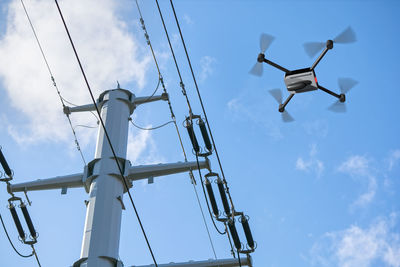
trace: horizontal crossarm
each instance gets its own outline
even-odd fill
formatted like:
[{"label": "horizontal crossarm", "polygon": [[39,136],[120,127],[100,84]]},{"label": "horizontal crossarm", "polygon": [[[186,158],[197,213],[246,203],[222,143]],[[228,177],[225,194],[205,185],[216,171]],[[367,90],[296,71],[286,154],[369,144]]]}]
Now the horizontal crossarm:
[{"label": "horizontal crossarm", "polygon": [[[192,261],[180,263],[158,264],[158,267],[233,267],[240,266],[237,258],[233,258],[229,259],[208,260],[204,261]],[[240,258],[241,262],[241,266],[252,266],[251,258],[250,257],[246,258],[242,257],[244,258]],[[152,265],[132,266],[130,267],[152,267],[156,266],[153,263]]]},{"label": "horizontal crossarm", "polygon": [[9,193],[14,192],[33,191],[40,190],[59,189],[64,188],[83,187],[82,179],[83,175],[81,172],[76,174],[69,175],[63,176],[58,176],[53,178],[43,179],[39,179],[35,181],[26,182],[22,183],[14,184],[9,184],[8,189]]},{"label": "horizontal crossarm", "polygon": [[[163,164],[144,165],[134,166],[129,168],[128,173],[128,179],[135,181],[136,180],[144,179],[167,175],[184,172],[187,172],[191,170],[198,170],[198,165],[196,161],[192,162],[183,162]],[[209,160],[199,161],[200,170],[205,168],[210,170],[211,169]]]}]

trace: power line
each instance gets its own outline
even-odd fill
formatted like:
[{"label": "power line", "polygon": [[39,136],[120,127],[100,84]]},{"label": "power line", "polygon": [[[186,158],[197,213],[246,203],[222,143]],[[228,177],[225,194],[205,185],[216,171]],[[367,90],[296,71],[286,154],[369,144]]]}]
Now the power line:
[{"label": "power line", "polygon": [[129,187],[120,165],[118,161],[117,162],[117,157],[104,123],[101,116],[100,111],[97,105],[92,91],[88,81],[82,65],[78,55],[74,44],[65,21],[57,0],[55,0],[56,5],[60,16],[72,47],[76,58],[78,62],[81,72],[83,76],[96,111],[99,117],[100,122],[103,129],[113,155],[124,184],[138,221],[149,250],[154,263],[156,267],[158,266],[151,247],[139,215],[130,192]]},{"label": "power line", "polygon": [[2,217],[0,213],[0,218],[2,226],[9,242],[12,247],[16,253],[20,256],[24,258],[28,258],[34,255],[34,254],[33,250],[32,253],[28,255],[24,255],[19,252],[15,247],[11,239],[10,238],[10,237],[7,230]]},{"label": "power line", "polygon": [[174,121],[172,121],[172,120],[158,126],[149,128],[145,128],[137,125],[133,122],[131,118],[129,120],[133,126],[141,130],[148,130],[146,131],[155,130],[161,128],[171,123],[174,123]]},{"label": "power line", "polygon": [[[28,20],[33,33],[45,63],[48,71],[51,77],[52,83],[56,90],[62,105],[64,109],[65,107],[64,100],[65,100],[61,95],[50,67],[43,49],[40,42],[37,34],[24,3],[23,0],[21,0],[21,3],[23,7],[26,16]],[[74,136],[74,140],[78,150],[81,156],[84,165],[86,165],[86,162],[82,151],[75,131],[70,118],[68,114],[66,114],[70,127]]]},{"label": "power line", "polygon": [[[182,90],[182,92],[186,99],[189,111],[189,118],[192,123],[192,117],[193,115],[191,107],[190,101],[186,93],[185,87],[177,61],[175,55],[169,36],[164,19],[162,13],[161,9],[159,5],[158,0],[155,0],[158,8],[159,13],[163,26],[169,45],[175,64],[178,75],[180,79],[180,83]],[[210,217],[214,226],[218,233],[222,235],[226,233],[219,230],[214,220],[214,217],[212,216],[208,201],[205,191],[201,173],[200,169],[199,171],[199,175],[201,180],[202,186],[203,191]],[[196,153],[196,159],[199,167],[198,156]]]},{"label": "power line", "polygon": [[[229,189],[224,173],[221,161],[218,152],[215,142],[207,116],[203,102],[200,93],[198,86],[192,66],[188,52],[186,46],[180,26],[172,0],[170,0],[171,7],[173,11],[175,19],[179,32],[180,36],[185,52],[186,56],[190,69],[195,86],[197,93],[201,106],[205,119],[206,123],[214,148],[217,159],[221,172],[225,186],[231,205],[232,210],[234,211],[234,205],[230,194]],[[234,216],[234,212],[232,212],[232,217]]]},{"label": "power line", "polygon": [[[159,78],[162,84],[164,92],[167,93],[162,77],[162,75],[156,58],[155,53],[150,40],[144,21],[138,1],[139,0],[135,0],[138,11],[140,16],[140,20],[146,41],[149,46],[156,66],[159,76]],[[190,169],[189,174],[193,187],[199,207],[207,233],[212,250],[215,257],[217,259],[216,253],[210,233],[200,201],[198,197],[196,186],[196,181],[192,171]],[[185,162],[187,162],[187,157],[185,149],[183,145],[182,139],[177,125],[175,116],[173,112],[172,105],[168,97],[168,104],[170,109],[171,115],[172,120],[174,121],[174,125],[177,133],[180,144],[184,157]],[[185,95],[186,93],[183,82],[181,82],[182,91]],[[190,107],[189,99],[187,99],[189,107]],[[175,56],[173,53],[175,62],[176,64]],[[180,71],[179,74],[180,76]]]}]

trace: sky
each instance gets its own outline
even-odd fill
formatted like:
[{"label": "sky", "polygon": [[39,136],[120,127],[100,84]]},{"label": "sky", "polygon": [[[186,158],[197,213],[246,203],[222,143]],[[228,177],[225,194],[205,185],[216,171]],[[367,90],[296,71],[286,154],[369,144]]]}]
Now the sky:
[{"label": "sky", "polygon": [[[400,111],[397,75],[400,38],[398,32],[400,5],[399,1],[282,1],[174,0],[175,7],[236,209],[247,214],[257,249],[252,255],[255,266],[341,266],[400,266],[400,194],[400,151],[398,115]],[[14,183],[83,172],[84,164],[76,148],[72,133],[20,2],[16,0],[1,0],[0,8],[0,146],[14,172]],[[158,74],[140,25],[135,2],[130,0],[59,0],[61,7],[95,95],[120,85],[138,96],[150,96],[157,86]],[[204,260],[214,258],[189,175],[184,173],[154,179],[153,185],[143,181],[135,182],[131,191],[158,263]],[[59,190],[29,192],[31,216],[39,235],[36,247],[42,266],[70,266],[79,258],[84,225],[86,192],[80,187],[61,195]],[[359,82],[347,95],[347,113],[333,113],[327,108],[337,100],[321,91],[296,95],[286,108],[296,120],[290,123],[282,123],[277,104],[267,91],[279,87],[287,97],[282,72],[265,64],[263,77],[252,76],[248,72],[257,60],[260,33],[267,33],[276,37],[266,53],[267,58],[291,70],[311,66],[315,58],[309,58],[302,47],[305,42],[330,40],[350,25],[357,35],[357,43],[335,45],[315,69],[319,84],[338,93],[338,77],[349,77]],[[53,1],[25,0],[26,5],[61,93],[66,100],[78,105],[90,103],[90,98]],[[138,1],[166,84],[186,150],[191,151],[190,141],[182,124],[188,112],[175,67],[154,1]],[[135,165],[184,161],[175,128],[169,124],[159,130],[143,131],[130,126],[127,158]],[[126,266],[151,264],[152,260],[131,206],[126,203],[127,209],[123,213],[120,246],[120,258]],[[161,0],[160,4],[194,113],[202,113],[169,2]],[[71,118],[86,161],[93,160],[97,130],[96,118],[90,114],[72,114]],[[155,127],[170,120],[169,108],[165,101],[139,106],[132,116],[134,123],[144,127]],[[0,212],[18,250],[27,255],[31,249],[18,241],[15,227],[7,207],[8,196],[5,184],[0,184]],[[38,266],[33,258],[25,259],[15,254],[1,229],[0,240],[2,266]],[[207,215],[206,219],[218,259],[231,257],[229,244],[225,236],[219,236]],[[215,155],[210,157],[213,171],[220,173]],[[203,209],[205,204],[199,183],[197,187]],[[245,244],[244,234],[238,224],[241,240]],[[188,160],[195,160],[195,156],[189,153]]]}]

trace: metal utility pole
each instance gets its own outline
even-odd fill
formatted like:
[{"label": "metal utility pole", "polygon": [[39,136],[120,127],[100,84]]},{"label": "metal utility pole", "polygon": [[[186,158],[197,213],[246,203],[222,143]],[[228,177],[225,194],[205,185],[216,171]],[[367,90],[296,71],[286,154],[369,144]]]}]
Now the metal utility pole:
[{"label": "metal utility pole", "polygon": [[[127,149],[129,120],[130,116],[138,105],[160,100],[167,100],[169,95],[163,94],[158,96],[144,97],[137,97],[128,90],[119,88],[102,92],[97,101],[97,105],[101,112],[101,116],[117,157],[113,156],[110,145],[105,137],[104,129],[99,126],[94,159],[85,166],[83,173],[79,173],[17,184],[9,184],[8,189],[9,193],[53,189],[62,189],[62,194],[67,193],[67,188],[84,187],[89,195],[80,259],[74,263],[72,267],[114,267],[123,266],[122,262],[118,260],[119,256],[119,247],[122,210],[126,209],[122,198],[126,191],[116,161],[120,164],[130,188],[133,181],[143,179],[151,181],[154,177],[161,176],[194,170],[198,168],[197,162],[183,162],[164,164],[134,166],[126,159]],[[83,112],[96,110],[94,104],[73,107],[66,107],[64,111],[67,115],[74,112]],[[199,161],[200,168],[210,169],[209,160]],[[239,266],[232,265],[232,261],[228,260],[226,265],[220,260],[219,266]],[[214,266],[205,264],[204,266]]]}]

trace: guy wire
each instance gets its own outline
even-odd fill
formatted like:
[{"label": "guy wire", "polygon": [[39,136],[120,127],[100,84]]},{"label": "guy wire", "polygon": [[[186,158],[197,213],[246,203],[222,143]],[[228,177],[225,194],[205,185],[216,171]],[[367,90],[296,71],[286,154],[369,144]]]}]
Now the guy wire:
[{"label": "guy wire", "polygon": [[154,263],[156,267],[158,266],[151,247],[139,215],[130,192],[129,187],[120,165],[118,161],[117,162],[117,157],[113,147],[109,136],[103,121],[101,117],[100,111],[97,105],[93,94],[88,81],[82,65],[76,50],[72,39],[65,21],[60,8],[57,0],[55,0],[56,5],[60,16],[72,47],[76,58],[88,89],[90,95],[93,103],[96,109],[96,111],[99,117],[100,122],[105,134],[106,138],[108,142],[118,168],[129,197],[143,234]]}]

